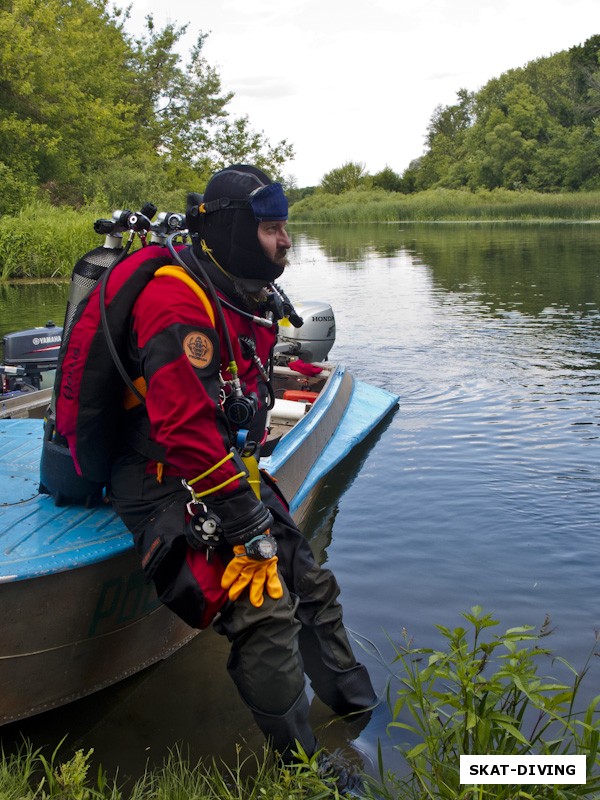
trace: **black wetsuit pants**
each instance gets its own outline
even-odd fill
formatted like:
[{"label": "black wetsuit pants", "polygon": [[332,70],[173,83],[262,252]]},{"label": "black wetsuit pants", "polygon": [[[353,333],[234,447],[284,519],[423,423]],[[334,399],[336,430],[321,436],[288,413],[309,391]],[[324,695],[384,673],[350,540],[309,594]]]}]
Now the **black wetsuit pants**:
[{"label": "black wetsuit pants", "polygon": [[[257,609],[250,603],[247,589],[234,603],[226,599],[214,622],[215,630],[228,638],[231,645],[228,670],[242,698],[251,710],[257,723],[275,750],[286,757],[295,746],[296,739],[309,755],[318,747],[308,721],[308,702],[305,690],[305,674],[309,679],[316,695],[335,712],[341,715],[364,710],[376,703],[375,694],[366,668],[356,661],[343,625],[338,583],[330,570],[319,567],[306,540],[271,487],[263,484],[260,497],[273,513],[274,521],[271,531],[278,543],[278,568],[284,591],[282,599],[273,599],[265,592],[263,605]],[[142,480],[145,491],[131,493],[131,480],[134,476],[139,487],[141,475],[130,466],[113,472],[113,501],[118,512],[134,535],[137,548],[162,600],[190,624],[195,624],[195,594],[202,601],[202,595],[190,588],[190,571],[185,558],[184,513],[188,495],[181,491],[181,483],[168,480],[160,487],[150,475]],[[166,555],[155,559],[157,536],[165,542]],[[149,563],[146,557],[151,547],[153,558]],[[148,516],[148,509],[153,506],[157,511]]]}]

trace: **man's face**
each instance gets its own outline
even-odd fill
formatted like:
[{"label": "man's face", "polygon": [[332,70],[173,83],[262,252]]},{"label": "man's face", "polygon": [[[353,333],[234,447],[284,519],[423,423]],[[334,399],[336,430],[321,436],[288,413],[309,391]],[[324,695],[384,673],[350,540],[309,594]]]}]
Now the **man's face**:
[{"label": "man's face", "polygon": [[287,221],[271,221],[267,220],[259,223],[257,235],[258,239],[266,254],[273,262],[279,266],[287,266],[287,252],[291,246],[291,242],[286,229]]}]

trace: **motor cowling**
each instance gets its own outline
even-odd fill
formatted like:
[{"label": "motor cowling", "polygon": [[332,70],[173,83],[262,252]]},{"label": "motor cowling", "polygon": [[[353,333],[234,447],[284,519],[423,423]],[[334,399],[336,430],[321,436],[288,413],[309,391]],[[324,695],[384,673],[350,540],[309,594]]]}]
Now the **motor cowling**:
[{"label": "motor cowling", "polygon": [[63,330],[52,322],[48,322],[45,327],[39,327],[5,335],[3,339],[4,349],[4,360],[6,364],[15,365],[29,366],[37,370],[56,368]]},{"label": "motor cowling", "polygon": [[56,368],[63,330],[50,321],[44,327],[34,328],[7,334],[3,337],[4,363],[0,365],[0,393],[7,393],[13,391],[27,391],[38,390],[42,388],[43,374]]},{"label": "motor cowling", "polygon": [[295,304],[295,309],[298,315],[303,318],[303,323],[300,327],[296,328],[284,320],[280,322],[278,341],[276,352],[285,356],[294,356],[308,362],[322,362],[326,360],[335,342],[335,318],[332,306],[323,301],[301,301]]}]

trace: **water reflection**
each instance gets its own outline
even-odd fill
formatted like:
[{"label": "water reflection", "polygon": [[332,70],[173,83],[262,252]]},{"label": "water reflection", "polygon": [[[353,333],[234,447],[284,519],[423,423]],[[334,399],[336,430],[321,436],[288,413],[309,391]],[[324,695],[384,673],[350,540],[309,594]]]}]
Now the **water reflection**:
[{"label": "water reflection", "polygon": [[59,325],[63,325],[68,287],[68,283],[64,281],[58,282],[48,282],[0,284],[0,337],[11,332],[31,327],[43,326],[50,320]]},{"label": "water reflection", "polygon": [[567,314],[574,311],[582,315],[598,315],[598,304],[593,302],[600,294],[600,264],[598,260],[599,228],[593,225],[442,224],[409,224],[404,223],[336,226],[291,226],[292,236],[297,230],[309,243],[316,242],[330,260],[366,267],[370,256],[391,257],[404,253],[431,268],[435,284],[446,291],[476,297],[482,309],[494,314],[515,311],[535,316],[544,313]]}]

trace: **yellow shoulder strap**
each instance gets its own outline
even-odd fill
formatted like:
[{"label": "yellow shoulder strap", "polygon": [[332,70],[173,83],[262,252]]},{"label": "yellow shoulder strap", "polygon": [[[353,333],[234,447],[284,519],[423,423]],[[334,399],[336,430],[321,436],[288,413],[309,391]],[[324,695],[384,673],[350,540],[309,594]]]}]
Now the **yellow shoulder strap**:
[{"label": "yellow shoulder strap", "polygon": [[160,267],[154,274],[155,277],[166,276],[175,277],[181,280],[194,292],[201,302],[205,309],[214,328],[215,326],[215,315],[213,307],[206,293],[198,283],[190,276],[186,272],[182,267],[174,265]]},{"label": "yellow shoulder strap", "polygon": [[253,456],[246,456],[242,455],[241,457],[248,473],[247,480],[258,499],[261,500],[260,487],[260,474],[257,459]]},{"label": "yellow shoulder strap", "polygon": [[[215,316],[213,307],[206,293],[202,288],[182,267],[174,265],[170,265],[159,268],[155,273],[155,277],[166,276],[175,277],[183,281],[197,296],[203,305],[214,328],[215,326]],[[256,496],[260,501],[260,476],[257,459],[252,456],[245,457],[241,456],[248,473],[247,479]],[[199,495],[199,497],[205,494],[211,493],[221,488],[224,484],[221,485]],[[240,473],[227,482],[242,477],[244,473]],[[220,462],[215,467],[220,466]],[[198,477],[201,479],[204,475]],[[194,482],[190,480],[190,484]]]},{"label": "yellow shoulder strap", "polygon": [[[154,277],[167,276],[175,277],[181,280],[194,292],[201,302],[205,309],[214,328],[215,326],[215,315],[213,307],[206,293],[199,284],[190,277],[181,266],[169,265],[160,268],[154,273]],[[141,402],[127,386],[125,393],[124,406],[126,410],[136,407]],[[133,382],[140,393],[145,397],[147,388],[144,378],[140,377]]]}]

